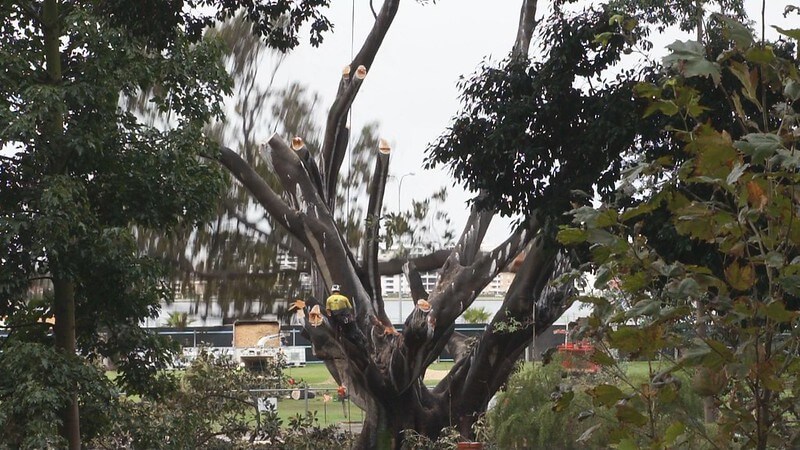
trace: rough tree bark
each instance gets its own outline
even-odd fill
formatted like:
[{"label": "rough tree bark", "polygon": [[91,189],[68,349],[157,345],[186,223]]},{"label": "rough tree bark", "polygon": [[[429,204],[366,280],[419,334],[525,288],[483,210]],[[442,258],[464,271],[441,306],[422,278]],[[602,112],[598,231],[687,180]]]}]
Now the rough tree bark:
[{"label": "rough tree bark", "polygon": [[[325,298],[334,282],[352,299],[356,312],[356,325],[367,345],[366,349],[337,334],[326,318],[320,326],[305,325],[317,355],[324,359],[335,380],[348,388],[353,401],[368,413],[357,448],[400,448],[404,428],[435,438],[443,427],[454,425],[467,438],[475,421],[485,410],[489,400],[504,383],[533,335],[548,328],[566,309],[567,287],[555,289],[548,285],[557,263],[563,263],[556,246],[539,232],[546,219],[533,215],[490,253],[479,251],[494,211],[473,210],[455,248],[411,261],[378,262],[378,221],[368,220],[360,258],[348,248],[332,216],[338,176],[345,154],[349,130],[345,124],[348,112],[397,11],[399,0],[384,0],[371,31],[355,59],[344,69],[336,98],[330,110],[319,159],[313,158],[300,137],[289,143],[274,134],[264,150],[280,180],[284,194],[279,195],[233,150],[222,148],[217,159],[242,183],[277,222],[288,230],[304,248],[314,264],[319,287],[315,298]],[[524,251],[526,256],[506,296],[502,307],[482,336],[473,343],[454,332],[454,323],[490,281]],[[407,318],[401,334],[395,330],[385,312],[380,287],[381,274],[406,272],[417,306]],[[390,158],[389,146],[381,145],[370,188],[368,214],[372,217],[380,217]],[[522,4],[518,34],[512,50],[515,55],[526,56],[535,24],[536,0],[526,1]],[[447,346],[458,359],[450,373],[432,390],[421,383],[426,369]],[[439,277],[433,292],[425,292],[418,272],[439,269]],[[499,331],[498,323],[519,323],[514,331]]]}]

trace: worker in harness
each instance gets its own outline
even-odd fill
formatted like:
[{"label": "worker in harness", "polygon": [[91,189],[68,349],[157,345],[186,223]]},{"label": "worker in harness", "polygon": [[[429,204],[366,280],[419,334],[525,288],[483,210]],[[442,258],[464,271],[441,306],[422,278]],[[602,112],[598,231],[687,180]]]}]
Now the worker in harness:
[{"label": "worker in harness", "polygon": [[326,301],[326,311],[330,320],[340,336],[344,336],[348,340],[361,348],[365,348],[367,344],[366,340],[360,330],[356,327],[353,307],[349,299],[340,293],[340,288],[338,284],[331,285],[331,294]]},{"label": "worker in harness", "polygon": [[341,294],[339,284],[333,284],[331,288],[331,294],[326,301],[326,311],[329,317],[335,324],[340,330],[353,322],[353,309],[352,305],[347,297]]}]

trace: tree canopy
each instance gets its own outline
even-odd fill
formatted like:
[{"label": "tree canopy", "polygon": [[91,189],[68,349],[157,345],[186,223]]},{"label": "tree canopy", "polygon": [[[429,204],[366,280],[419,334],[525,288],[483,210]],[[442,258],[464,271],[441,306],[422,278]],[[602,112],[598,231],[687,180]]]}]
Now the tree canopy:
[{"label": "tree canopy", "polygon": [[[162,264],[139,254],[131,228],[171,230],[207,219],[223,185],[220,170],[199,157],[218,150],[201,132],[205,123],[221,114],[220,101],[232,86],[221,62],[222,46],[219,40],[202,37],[202,29],[245,8],[256,33],[276,48],[287,49],[297,44],[300,25],[311,22],[311,41],[317,43],[330,25],[320,11],[326,1],[252,3],[204,1],[178,2],[66,2],[50,0],[3,3],[0,7],[0,123],[0,161],[0,267],[0,316],[5,317],[9,336],[2,342],[7,348],[33,342],[52,344],[70,361],[77,350],[82,356],[110,357],[122,370],[120,379],[130,393],[154,389],[153,376],[164,364],[171,347],[138,327],[141,320],[156,313],[161,302],[171,298]],[[64,442],[50,441],[52,446],[80,448],[78,405],[80,370],[53,380],[51,409],[63,411],[49,426],[60,426]],[[149,93],[148,101],[170,116],[168,126],[154,127],[120,106],[122,101],[141,92]],[[41,423],[4,415],[0,417],[2,431],[17,446],[43,431],[25,428]],[[3,403],[16,401],[26,393],[5,382],[2,387]],[[0,363],[6,374],[15,361],[4,351]],[[49,334],[45,318],[54,318],[53,333]],[[31,301],[31,293],[40,292],[41,301]]]}]

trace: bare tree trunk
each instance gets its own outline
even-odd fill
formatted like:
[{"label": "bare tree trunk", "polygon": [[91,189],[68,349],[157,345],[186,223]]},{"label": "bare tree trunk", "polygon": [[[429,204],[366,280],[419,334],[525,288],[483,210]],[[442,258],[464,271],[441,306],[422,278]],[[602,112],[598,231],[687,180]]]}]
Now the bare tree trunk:
[{"label": "bare tree trunk", "polygon": [[[69,357],[74,357],[76,349],[74,283],[63,279],[53,279],[54,291],[53,310],[55,319],[54,330],[55,345],[58,350]],[[74,386],[70,386],[72,393],[69,404],[61,411],[62,422],[59,433],[67,440],[69,450],[79,450],[81,446],[79,411],[77,396]]]}]

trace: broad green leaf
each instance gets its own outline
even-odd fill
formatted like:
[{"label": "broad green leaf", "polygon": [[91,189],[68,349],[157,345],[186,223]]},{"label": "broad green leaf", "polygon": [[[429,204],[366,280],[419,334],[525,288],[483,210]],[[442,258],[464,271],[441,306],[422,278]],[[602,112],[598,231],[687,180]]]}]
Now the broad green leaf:
[{"label": "broad green leaf", "polygon": [[778,282],[785,292],[791,295],[796,296],[800,296],[800,275],[786,275],[779,278]]},{"label": "broad green leaf", "polygon": [[779,252],[772,251],[767,254],[765,259],[765,263],[767,267],[776,268],[780,269],[784,266],[785,262],[784,255]]},{"label": "broad green leaf", "polygon": [[706,176],[721,180],[725,180],[734,164],[740,157],[734,146],[730,136],[727,132],[720,132],[706,125],[702,125],[694,132],[694,138],[686,147],[687,151],[695,155],[693,176]]},{"label": "broad green leaf", "polygon": [[647,214],[653,211],[659,207],[661,202],[648,201],[640,204],[633,208],[627,210],[623,212],[620,216],[620,220],[624,222],[626,221],[644,214]]},{"label": "broad green leaf", "polygon": [[646,299],[638,302],[625,312],[625,317],[633,319],[643,316],[657,316],[661,308],[661,303],[659,300],[651,299]]},{"label": "broad green leaf", "polygon": [[621,285],[622,289],[627,292],[636,292],[644,288],[649,284],[650,280],[646,272],[639,271],[632,274],[626,275],[620,277]]},{"label": "broad green leaf", "polygon": [[767,317],[779,323],[783,323],[792,321],[798,313],[786,310],[786,309],[782,301],[773,301],[773,302],[763,307],[763,314]]},{"label": "broad green leaf", "polygon": [[647,83],[641,82],[634,85],[634,92],[638,97],[651,99],[654,100],[660,97],[662,93],[662,89],[658,86],[651,83]]},{"label": "broad green leaf", "polygon": [[613,209],[607,209],[601,211],[596,218],[595,226],[602,228],[604,228],[618,223],[618,212]]},{"label": "broad green leaf", "polygon": [[590,206],[582,206],[569,211],[569,212],[574,218],[573,222],[578,223],[582,223],[593,224],[596,218],[599,214],[598,210]]},{"label": "broad green leaf", "polygon": [[587,231],[587,241],[592,244],[611,245],[615,243],[620,238],[604,230],[596,228],[592,228]]},{"label": "broad green leaf", "polygon": [[692,367],[700,365],[703,361],[712,351],[702,340],[700,345],[695,345],[684,351],[682,356],[679,362],[682,367]]},{"label": "broad green leaf", "polygon": [[709,347],[715,353],[726,362],[731,362],[734,358],[733,352],[723,343],[712,339],[706,339],[705,342]]},{"label": "broad green leaf", "polygon": [[757,76],[757,72],[751,70],[746,64],[736,61],[732,61],[728,67],[729,71],[735,75],[739,80],[743,87],[742,91],[747,99],[757,106],[761,111],[761,104],[757,97],[756,86],[757,80],[754,81],[753,76]]},{"label": "broad green leaf", "polygon": [[750,62],[758,64],[767,64],[771,63],[776,59],[775,55],[771,46],[767,46],[764,48],[752,47],[746,51],[745,55],[745,59]]},{"label": "broad green leaf", "polygon": [[642,414],[637,410],[631,406],[627,404],[623,404],[621,405],[616,405],[615,410],[616,408],[615,415],[618,420],[623,423],[629,423],[638,426],[644,426],[648,421],[647,417]]},{"label": "broad green leaf", "polygon": [[800,83],[793,79],[790,79],[786,84],[784,90],[784,95],[793,101],[800,99]]},{"label": "broad green leaf", "polygon": [[617,386],[606,384],[600,384],[591,389],[587,390],[587,392],[593,399],[593,404],[596,406],[612,406],[624,397],[623,393]]},{"label": "broad green leaf", "polygon": [[682,299],[688,298],[692,299],[697,298],[701,295],[701,290],[699,285],[696,280],[690,277],[687,277],[676,283],[677,282],[670,283],[667,288],[674,297]]},{"label": "broad green leaf", "polygon": [[645,110],[643,117],[648,117],[657,112],[660,112],[664,115],[670,117],[676,115],[679,111],[679,107],[671,100],[659,100],[650,104]]},{"label": "broad green leaf", "polygon": [[616,449],[619,450],[638,450],[639,448],[636,444],[632,439],[627,438],[622,440],[617,444],[616,445]]},{"label": "broad green leaf", "polygon": [[599,365],[607,367],[613,365],[616,361],[609,354],[604,351],[599,349],[595,349],[590,356],[590,360],[595,363]]},{"label": "broad green leaf", "polygon": [[718,13],[716,13],[711,16],[723,22],[725,25],[726,38],[727,37],[735,42],[737,48],[744,49],[751,47],[754,43],[754,39],[751,31],[745,26],[737,20]]},{"label": "broad green leaf", "polygon": [[551,409],[556,412],[560,412],[566,409],[570,404],[575,395],[573,391],[567,391],[562,394],[555,402]]},{"label": "broad green leaf", "polygon": [[740,265],[738,261],[734,261],[724,270],[726,279],[733,289],[740,291],[747,291],[755,284],[755,270],[751,264]]},{"label": "broad green leaf", "polygon": [[674,444],[676,440],[680,435],[684,433],[685,429],[685,425],[681,422],[674,422],[668,427],[664,433],[664,442],[666,445],[670,445]]},{"label": "broad green leaf", "polygon": [[566,227],[558,231],[557,239],[560,243],[566,245],[570,245],[585,242],[587,238],[588,234],[586,231],[578,228]]},{"label": "broad green leaf", "polygon": [[773,25],[771,26],[779,32],[779,33],[797,40],[800,40],[800,29],[784,29],[780,27]]},{"label": "broad green leaf", "polygon": [[775,134],[769,133],[751,133],[743,137],[743,140],[737,141],[733,145],[747,155],[751,156],[753,164],[762,164],[776,152],[781,146],[781,142],[780,137]]},{"label": "broad green leaf", "polygon": [[644,332],[640,329],[628,326],[621,326],[616,330],[609,332],[609,342],[611,347],[628,352],[635,352],[639,350],[644,342],[645,336]]},{"label": "broad green leaf", "polygon": [[670,384],[658,390],[658,400],[664,404],[668,404],[673,402],[677,399],[678,395],[678,390],[675,384]]},{"label": "broad green leaf", "polygon": [[671,67],[686,77],[702,76],[712,78],[717,86],[720,82],[721,74],[719,65],[706,59],[704,46],[696,41],[676,41],[666,47],[673,52],[662,59],[666,66]]}]

